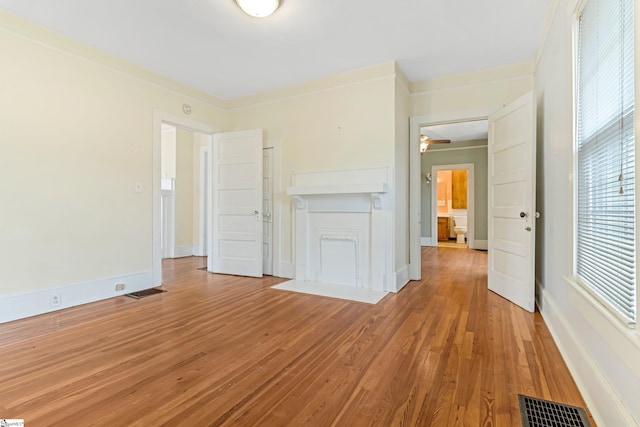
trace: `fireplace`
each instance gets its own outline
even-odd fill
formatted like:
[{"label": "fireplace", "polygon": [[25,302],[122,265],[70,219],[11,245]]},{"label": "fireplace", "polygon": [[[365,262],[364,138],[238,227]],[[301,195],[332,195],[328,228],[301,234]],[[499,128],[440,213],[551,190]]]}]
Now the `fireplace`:
[{"label": "fireplace", "polygon": [[294,205],[295,279],[336,284],[352,287],[383,291],[390,290],[390,260],[388,247],[390,240],[392,225],[390,221],[388,196],[389,168],[371,169],[335,171],[293,174],[293,184],[286,192],[293,197]]}]

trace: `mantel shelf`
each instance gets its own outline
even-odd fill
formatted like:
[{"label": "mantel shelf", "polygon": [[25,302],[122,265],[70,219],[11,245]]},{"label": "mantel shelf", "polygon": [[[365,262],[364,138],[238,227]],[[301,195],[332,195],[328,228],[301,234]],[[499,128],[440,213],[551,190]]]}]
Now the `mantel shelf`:
[{"label": "mantel shelf", "polygon": [[287,194],[293,196],[329,195],[334,194],[363,194],[386,193],[388,190],[388,185],[385,183],[367,183],[363,184],[326,185],[302,186],[293,186],[287,188]]}]

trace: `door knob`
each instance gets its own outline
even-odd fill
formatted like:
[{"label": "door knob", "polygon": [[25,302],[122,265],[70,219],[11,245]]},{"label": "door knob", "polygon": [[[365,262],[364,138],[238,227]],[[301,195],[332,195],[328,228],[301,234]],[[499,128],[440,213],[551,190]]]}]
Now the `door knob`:
[{"label": "door knob", "polygon": [[526,232],[527,231],[531,231],[532,230],[531,227],[527,227],[529,226],[525,227]]},{"label": "door knob", "polygon": [[520,212],[520,217],[523,218],[527,217],[528,215],[528,214],[524,212]]}]

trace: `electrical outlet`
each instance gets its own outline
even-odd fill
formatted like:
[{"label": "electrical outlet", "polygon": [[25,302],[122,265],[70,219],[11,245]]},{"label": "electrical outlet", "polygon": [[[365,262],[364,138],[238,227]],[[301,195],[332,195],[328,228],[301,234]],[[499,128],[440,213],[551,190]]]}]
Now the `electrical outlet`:
[{"label": "electrical outlet", "polygon": [[57,307],[61,305],[61,295],[58,293],[50,296],[50,307]]},{"label": "electrical outlet", "polygon": [[126,285],[124,284],[116,284],[115,286],[115,290],[118,291],[123,291],[125,289]]}]

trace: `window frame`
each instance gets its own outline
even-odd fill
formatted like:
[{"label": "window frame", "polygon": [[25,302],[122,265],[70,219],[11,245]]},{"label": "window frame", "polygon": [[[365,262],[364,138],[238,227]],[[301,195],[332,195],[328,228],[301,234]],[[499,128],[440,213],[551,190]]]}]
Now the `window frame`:
[{"label": "window frame", "polygon": [[[637,202],[640,191],[640,144],[639,140],[640,132],[640,122],[639,115],[636,110],[636,102],[640,97],[639,73],[640,67],[640,55],[636,52],[640,46],[640,30],[637,24],[640,20],[640,6],[634,0],[633,27],[634,61],[633,65],[634,95],[634,147],[635,190],[634,199],[636,199],[634,232],[635,236],[635,264],[636,268],[635,283],[635,320],[631,323],[628,318],[613,307],[613,305],[588,285],[579,279],[577,262],[578,256],[578,226],[579,168],[579,115],[579,66],[580,18],[586,6],[590,0],[577,0],[570,5],[570,9],[573,9],[571,27],[571,66],[572,114],[573,172],[572,229],[573,233],[572,242],[572,283],[585,292],[597,303],[597,307],[604,310],[618,321],[618,325],[625,329],[639,333],[638,322],[640,315],[640,206]],[[599,128],[598,133],[602,132]]]}]

